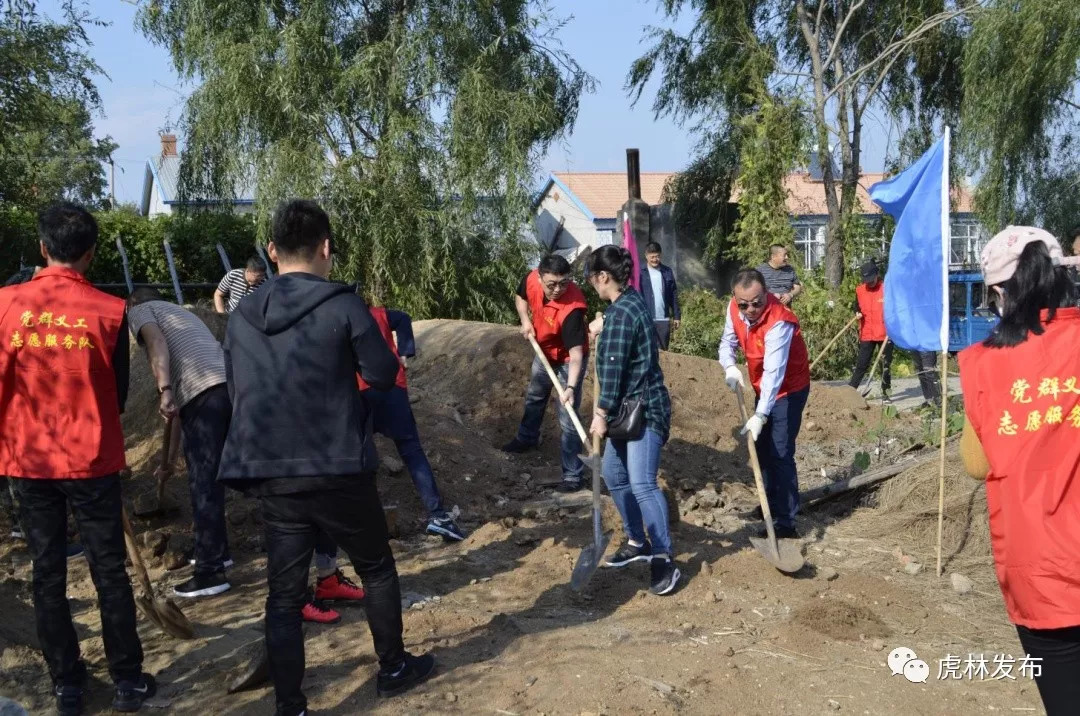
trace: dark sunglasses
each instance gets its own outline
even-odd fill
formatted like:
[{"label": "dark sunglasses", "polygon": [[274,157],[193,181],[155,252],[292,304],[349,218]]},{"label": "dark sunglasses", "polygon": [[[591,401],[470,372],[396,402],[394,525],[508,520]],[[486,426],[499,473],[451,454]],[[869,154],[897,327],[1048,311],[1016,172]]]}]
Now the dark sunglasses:
[{"label": "dark sunglasses", "polygon": [[750,301],[740,301],[736,300],[736,304],[739,309],[744,311],[752,307],[757,308],[765,305],[766,301],[765,295]]}]

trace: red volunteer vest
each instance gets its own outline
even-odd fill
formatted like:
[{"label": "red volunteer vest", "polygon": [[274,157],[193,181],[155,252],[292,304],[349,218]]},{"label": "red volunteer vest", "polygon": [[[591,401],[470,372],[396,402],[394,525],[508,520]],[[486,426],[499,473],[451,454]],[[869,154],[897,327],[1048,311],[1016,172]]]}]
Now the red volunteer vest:
[{"label": "red volunteer vest", "polygon": [[[370,312],[381,332],[384,338],[395,356],[400,359],[392,331],[389,324],[386,307],[370,307]],[[406,372],[404,366],[400,366],[395,382],[396,386],[407,390],[407,383]],[[357,374],[359,389],[363,392],[371,387]]]},{"label": "red volunteer vest", "polygon": [[880,279],[874,288],[870,288],[864,283],[860,283],[856,288],[856,296],[860,312],[862,316],[859,334],[859,341],[884,341],[886,337],[886,330],[884,316],[884,281]]},{"label": "red volunteer vest", "polygon": [[734,299],[729,303],[729,317],[741,348],[746,356],[748,371],[755,393],[760,394],[760,383],[764,371],[765,335],[779,320],[794,324],[795,328],[791,343],[785,375],[778,394],[778,399],[807,387],[810,383],[810,376],[808,356],[797,317],[771,294],[767,294],[767,306],[762,316],[752,326],[747,326],[740,315]]},{"label": "red volunteer vest", "polygon": [[[587,308],[586,298],[580,289],[573,282],[560,297],[545,304],[543,289],[538,269],[528,275],[526,282],[526,292],[537,342],[541,347],[545,355],[552,364],[564,364],[569,358],[569,352],[563,345],[561,332],[563,323],[572,311]],[[587,343],[582,346],[587,355],[588,349]]]},{"label": "red volunteer vest", "polygon": [[959,359],[965,411],[983,447],[991,469],[986,481],[990,531],[997,576],[1011,622],[1034,629],[1054,629],[1080,625],[1080,353],[1080,308],[1059,309],[1041,336],[1031,335],[1017,347],[995,349],[976,344],[960,352]]},{"label": "red volunteer vest", "polygon": [[83,276],[70,269],[56,267],[42,269],[31,281],[0,290],[0,474],[28,478],[90,478],[113,474],[126,467],[124,445],[112,359],[125,311],[124,301],[94,289]]}]

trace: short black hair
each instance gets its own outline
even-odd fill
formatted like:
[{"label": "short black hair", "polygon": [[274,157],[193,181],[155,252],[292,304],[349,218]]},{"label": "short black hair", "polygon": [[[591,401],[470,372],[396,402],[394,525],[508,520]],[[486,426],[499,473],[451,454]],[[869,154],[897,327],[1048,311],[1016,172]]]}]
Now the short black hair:
[{"label": "short black hair", "polygon": [[730,286],[733,291],[737,287],[743,288],[751,286],[755,283],[759,283],[763,288],[767,287],[764,277],[761,272],[756,269],[747,267],[739,270],[732,279]]},{"label": "short black hair", "polygon": [[1080,238],[1080,225],[1079,225],[1072,228],[1068,235],[1070,240],[1070,241],[1074,241]]},{"label": "short black hair", "polygon": [[163,296],[157,289],[150,287],[139,287],[133,291],[127,300],[127,304],[129,307],[152,301],[157,301],[164,300]]},{"label": "short black hair", "polygon": [[280,203],[274,214],[272,222],[272,237],[278,252],[287,256],[296,256],[308,259],[312,258],[323,241],[331,238],[331,230],[329,216],[315,201],[295,199]]},{"label": "short black hair", "polygon": [[999,348],[1016,346],[1026,341],[1030,334],[1041,335],[1044,331],[1041,310],[1048,310],[1047,322],[1054,320],[1057,308],[1075,306],[1074,287],[1065,266],[1055,266],[1045,243],[1034,241],[1026,245],[1019,256],[1014,274],[1000,285],[1006,294],[1000,321],[991,334],[984,341],[985,346]]},{"label": "short black hair", "polygon": [[651,241],[646,244],[645,249],[645,253],[648,254],[654,253],[655,254],[662,254],[662,246],[657,242]]},{"label": "short black hair", "polygon": [[775,243],[770,246],[770,257],[777,254],[780,251],[786,251],[787,247],[782,244]]},{"label": "short black hair", "polygon": [[602,271],[609,273],[618,285],[625,286],[630,278],[633,268],[633,258],[627,249],[609,244],[600,247],[591,253],[587,260],[588,275],[593,276]]},{"label": "short black hair", "polygon": [[98,236],[98,225],[92,214],[84,208],[69,202],[58,202],[50,205],[39,213],[37,224],[40,240],[44,243],[49,256],[62,263],[71,263],[81,258],[96,245]]},{"label": "short black hair", "polygon": [[256,255],[249,258],[246,263],[245,269],[253,271],[257,273],[266,273],[266,265],[261,257]]},{"label": "short black hair", "polygon": [[539,263],[538,270],[540,274],[547,274],[563,276],[571,274],[571,266],[565,257],[557,254],[548,254],[541,259]]}]

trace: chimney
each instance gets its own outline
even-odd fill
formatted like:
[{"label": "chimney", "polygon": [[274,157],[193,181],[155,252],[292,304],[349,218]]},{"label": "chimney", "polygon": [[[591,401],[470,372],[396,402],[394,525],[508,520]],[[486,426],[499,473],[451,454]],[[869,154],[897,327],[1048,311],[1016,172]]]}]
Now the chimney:
[{"label": "chimney", "polygon": [[177,139],[175,134],[167,133],[162,133],[160,136],[161,148],[161,157],[168,157],[177,156]]},{"label": "chimney", "polygon": [[628,190],[630,200],[641,200],[641,190],[640,167],[639,150],[635,148],[629,148],[626,150],[627,162],[627,168]]}]

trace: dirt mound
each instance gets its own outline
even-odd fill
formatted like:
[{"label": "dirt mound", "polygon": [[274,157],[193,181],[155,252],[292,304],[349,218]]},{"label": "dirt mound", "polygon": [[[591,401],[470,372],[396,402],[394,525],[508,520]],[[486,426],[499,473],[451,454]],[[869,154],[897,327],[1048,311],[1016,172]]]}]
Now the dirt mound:
[{"label": "dirt mound", "polygon": [[891,631],[875,613],[864,607],[844,601],[833,599],[823,599],[817,602],[804,605],[794,612],[794,621],[815,631],[835,639],[851,641],[866,637],[887,637],[891,635]]}]

